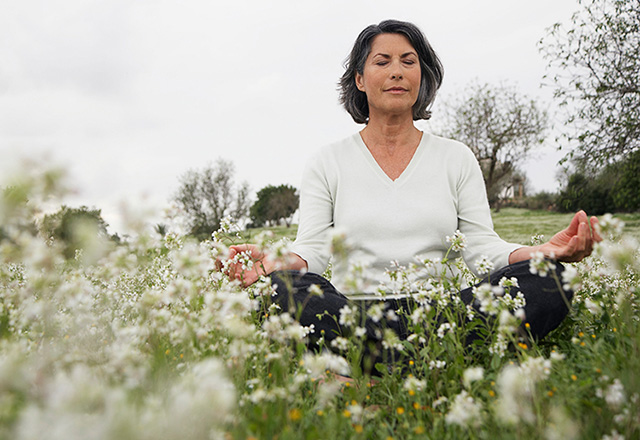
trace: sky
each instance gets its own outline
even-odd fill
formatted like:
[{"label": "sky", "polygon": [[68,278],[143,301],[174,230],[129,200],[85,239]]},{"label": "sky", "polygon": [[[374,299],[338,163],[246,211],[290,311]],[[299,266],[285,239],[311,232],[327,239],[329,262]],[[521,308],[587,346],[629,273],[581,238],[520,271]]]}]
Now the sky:
[{"label": "sky", "polygon": [[[266,185],[289,184],[299,188],[302,168],[313,151],[361,129],[339,105],[336,84],[343,71],[343,63],[361,29],[388,18],[411,21],[421,28],[444,63],[445,77],[435,104],[433,122],[437,124],[438,108],[471,82],[509,83],[553,113],[552,89],[540,86],[547,65],[536,45],[554,23],[567,22],[578,6],[576,0],[542,0],[535,2],[507,0],[464,0],[456,1],[406,0],[402,2],[371,0],[250,0],[225,2],[198,0],[0,0],[0,183],[16,171],[22,157],[65,167],[74,192],[62,202],[99,208],[113,233],[122,226],[122,203],[159,210],[168,204],[186,170],[204,168],[220,158],[234,162],[237,182],[247,181],[254,193]],[[533,191],[557,190],[556,163],[563,156],[551,138],[524,166]],[[421,121],[417,127],[429,131],[429,124]]]}]

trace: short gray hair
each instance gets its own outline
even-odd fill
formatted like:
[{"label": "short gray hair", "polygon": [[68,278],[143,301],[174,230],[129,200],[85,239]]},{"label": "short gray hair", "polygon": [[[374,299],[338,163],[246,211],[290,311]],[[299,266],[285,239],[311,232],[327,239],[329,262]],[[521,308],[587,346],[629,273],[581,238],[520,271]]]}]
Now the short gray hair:
[{"label": "short gray hair", "polygon": [[360,33],[355,42],[350,55],[345,62],[345,72],[339,82],[340,101],[356,123],[367,123],[369,116],[369,109],[366,94],[358,89],[355,81],[356,73],[363,75],[365,63],[371,49],[371,41],[380,34],[400,34],[405,36],[416,51],[420,62],[421,74],[420,90],[416,102],[413,107],[413,120],[428,119],[432,116],[428,109],[434,100],[443,78],[444,70],[440,60],[425,36],[418,27],[411,23],[394,20],[385,20],[376,25],[374,24],[367,27]]}]

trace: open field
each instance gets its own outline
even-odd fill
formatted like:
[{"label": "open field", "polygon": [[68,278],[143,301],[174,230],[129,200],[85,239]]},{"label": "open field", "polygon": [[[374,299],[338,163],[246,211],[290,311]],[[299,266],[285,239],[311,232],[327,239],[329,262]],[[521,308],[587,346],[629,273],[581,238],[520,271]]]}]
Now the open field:
[{"label": "open field", "polygon": [[[501,291],[487,291],[475,298],[492,318],[486,320],[456,301],[461,279],[450,277],[446,269],[427,282],[406,285],[407,294],[421,293],[405,312],[411,321],[410,337],[402,343],[391,332],[383,331],[378,348],[390,348],[403,353],[404,369],[363,365],[362,316],[355,307],[340,310],[340,334],[332,341],[271,307],[271,283],[265,279],[247,288],[231,281],[213,262],[225,259],[226,245],[236,238],[221,231],[219,241],[198,243],[172,232],[162,237],[142,226],[132,238],[118,245],[97,239],[98,234],[85,234],[82,251],[65,260],[62,245],[40,237],[31,225],[38,209],[21,202],[36,199],[27,192],[48,187],[36,182],[0,204],[0,439],[30,440],[273,439],[599,439],[640,438],[640,303],[639,298],[640,258],[636,244],[622,239],[607,241],[600,254],[565,270],[569,276],[554,281],[576,291],[569,314],[560,327],[540,342],[529,339],[526,325],[517,331],[522,303]],[[532,234],[550,235],[567,224],[570,216],[505,209],[494,217],[497,230],[508,240],[527,242]],[[622,216],[637,237],[640,216]],[[398,269],[398,279],[412,279],[419,267]],[[369,317],[383,323],[395,315],[368,310]],[[294,237],[294,227],[274,229],[276,237]],[[280,245],[265,241],[266,250],[275,255]],[[241,256],[237,262],[249,268],[254,262]],[[248,231],[248,242],[258,239],[257,231]],[[472,334],[479,339],[469,346],[465,343]],[[548,268],[548,263],[540,260],[536,270]],[[378,376],[374,378],[363,369],[370,367]],[[351,376],[351,381],[341,380],[336,374]],[[615,221],[605,227],[615,233]]]}]

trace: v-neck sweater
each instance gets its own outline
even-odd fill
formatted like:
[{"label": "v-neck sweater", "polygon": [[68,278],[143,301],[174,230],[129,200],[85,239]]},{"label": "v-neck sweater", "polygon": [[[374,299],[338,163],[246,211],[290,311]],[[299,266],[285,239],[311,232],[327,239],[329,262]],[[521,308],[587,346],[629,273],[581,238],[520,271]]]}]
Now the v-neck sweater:
[{"label": "v-neck sweater", "polygon": [[[467,243],[461,254],[470,269],[475,272],[475,262],[484,256],[490,259],[496,269],[507,265],[509,254],[522,245],[505,242],[494,231],[481,170],[471,150],[462,143],[424,133],[412,159],[399,177],[393,180],[382,170],[357,132],[352,136],[320,149],[307,164],[301,181],[299,229],[291,250],[307,262],[309,271],[322,274],[327,268],[332,252],[331,242],[338,235],[343,242],[340,248],[348,250],[348,255],[335,256],[332,268],[332,281],[338,290],[355,300],[377,297],[382,289],[395,298],[387,270],[395,265],[408,266],[417,257],[442,260],[450,246],[446,238],[459,230],[465,235]],[[353,276],[354,270],[361,274],[357,283]],[[456,258],[457,254],[450,252],[448,259]]]}]

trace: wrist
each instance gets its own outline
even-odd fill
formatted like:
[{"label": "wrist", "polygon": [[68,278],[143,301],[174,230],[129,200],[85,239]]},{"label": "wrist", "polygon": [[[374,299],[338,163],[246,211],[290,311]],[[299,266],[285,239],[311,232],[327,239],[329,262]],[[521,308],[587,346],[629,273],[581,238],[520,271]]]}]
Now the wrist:
[{"label": "wrist", "polygon": [[548,253],[553,254],[552,252],[546,252],[545,245],[523,246],[518,248],[511,252],[508,259],[509,264],[513,264],[522,261],[528,260],[532,258],[532,255],[538,252],[542,252],[545,257],[549,257]]}]

